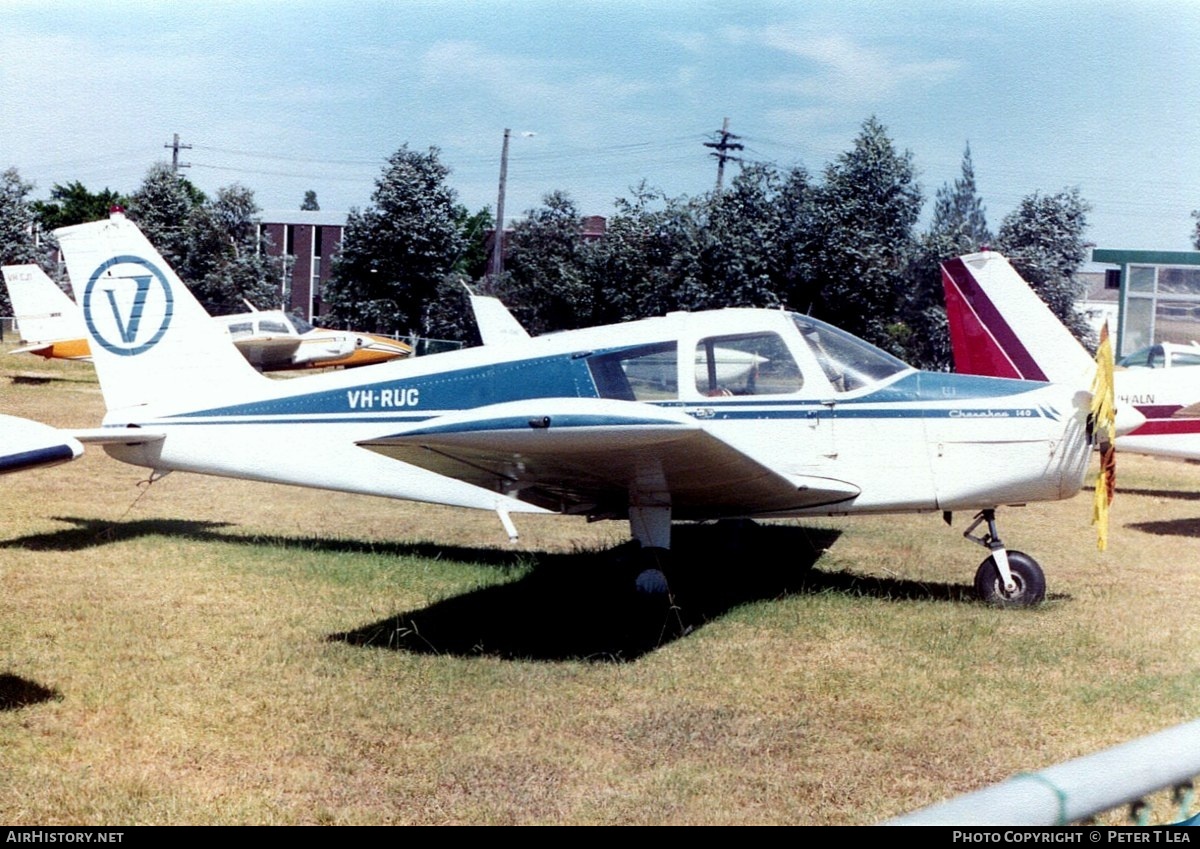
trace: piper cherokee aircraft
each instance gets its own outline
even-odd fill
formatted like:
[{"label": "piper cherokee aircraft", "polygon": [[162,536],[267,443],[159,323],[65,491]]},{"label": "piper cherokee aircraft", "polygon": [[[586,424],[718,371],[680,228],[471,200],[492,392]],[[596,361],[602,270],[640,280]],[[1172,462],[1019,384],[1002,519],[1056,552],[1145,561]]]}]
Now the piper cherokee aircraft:
[{"label": "piper cherokee aircraft", "polygon": [[[161,473],[178,470],[495,510],[512,536],[511,512],[553,512],[627,521],[651,563],[670,544],[671,521],[937,511],[980,511],[965,535],[990,551],[976,573],[975,588],[986,600],[1009,605],[1033,604],[1044,596],[1045,577],[1035,560],[1001,543],[994,518],[997,506],[1067,498],[1079,491],[1088,463],[1090,393],[1058,385],[923,372],[826,323],[784,310],[727,309],[667,316],[506,342],[350,370],[273,381],[259,374],[224,341],[224,336],[134,224],[115,212],[110,219],[57,230],[72,278],[81,284],[81,302],[107,411],[101,428],[71,432],[81,444],[100,444],[114,458]],[[741,354],[737,368],[720,368],[721,351]]]},{"label": "piper cherokee aircraft", "polygon": [[[1083,347],[1000,253],[982,252],[942,262],[942,276],[956,372],[967,374],[1055,382],[1067,385],[1086,385],[1096,365]],[[1114,398],[1125,416],[1132,407],[1146,419],[1137,428],[1125,427],[1115,441],[1118,451],[1200,460],[1200,368],[1123,368],[1114,373]]]},{"label": "piper cherokee aircraft", "polygon": [[[247,303],[250,312],[213,318],[225,329],[233,343],[252,365],[263,371],[289,369],[361,366],[411,355],[411,346],[384,336],[316,328],[279,310],[260,311]],[[35,264],[2,267],[23,345],[10,353],[30,353],[47,358],[90,360],[91,354],[83,317],[71,298]]]}]

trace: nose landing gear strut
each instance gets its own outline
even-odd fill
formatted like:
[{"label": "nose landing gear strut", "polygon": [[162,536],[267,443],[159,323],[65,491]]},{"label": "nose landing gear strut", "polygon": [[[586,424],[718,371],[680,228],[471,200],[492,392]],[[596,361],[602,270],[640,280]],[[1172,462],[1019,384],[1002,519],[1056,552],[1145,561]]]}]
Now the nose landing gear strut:
[{"label": "nose landing gear strut", "polygon": [[[964,537],[988,549],[992,554],[979,565],[974,580],[976,594],[985,602],[999,606],[1031,606],[1043,600],[1045,595],[1045,579],[1043,571],[1035,560],[1023,552],[1006,549],[999,537],[996,526],[994,509],[983,509],[964,533]],[[974,535],[974,530],[986,522],[988,531],[980,536]]]}]

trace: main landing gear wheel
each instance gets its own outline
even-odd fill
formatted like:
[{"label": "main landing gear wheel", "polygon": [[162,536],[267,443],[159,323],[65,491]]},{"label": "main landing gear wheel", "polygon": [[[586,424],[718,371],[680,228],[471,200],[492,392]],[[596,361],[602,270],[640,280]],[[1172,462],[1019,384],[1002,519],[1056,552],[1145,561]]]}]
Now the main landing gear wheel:
[{"label": "main landing gear wheel", "polygon": [[1045,596],[1045,579],[1043,571],[1035,560],[1024,553],[1016,550],[1007,550],[1007,556],[1009,569],[1016,587],[1012,592],[1006,592],[993,555],[982,562],[975,576],[974,585],[977,595],[985,602],[1002,607],[1031,606],[1043,600]]}]

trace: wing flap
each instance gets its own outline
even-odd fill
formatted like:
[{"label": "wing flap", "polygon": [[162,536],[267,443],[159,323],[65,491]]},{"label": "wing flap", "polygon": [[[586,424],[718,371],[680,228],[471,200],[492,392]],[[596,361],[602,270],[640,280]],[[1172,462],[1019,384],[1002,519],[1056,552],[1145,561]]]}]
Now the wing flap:
[{"label": "wing flap", "polygon": [[830,479],[784,475],[750,457],[704,429],[696,420],[679,411],[636,402],[562,398],[514,402],[438,417],[393,434],[357,443],[361,446],[411,464],[561,512],[623,515],[632,491],[667,494],[678,518],[698,518],[780,512],[846,500],[860,493],[858,486]]}]

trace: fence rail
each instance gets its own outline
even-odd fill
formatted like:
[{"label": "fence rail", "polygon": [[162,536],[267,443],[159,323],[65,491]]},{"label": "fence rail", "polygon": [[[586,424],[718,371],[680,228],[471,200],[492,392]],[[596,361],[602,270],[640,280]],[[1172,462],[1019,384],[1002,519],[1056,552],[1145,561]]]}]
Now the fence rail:
[{"label": "fence rail", "polygon": [[995,825],[1028,826],[1062,825],[1078,822],[1136,802],[1153,793],[1170,788],[1191,787],[1191,780],[1200,773],[1200,719],[1032,773],[1017,775],[1000,784],[935,805],[883,823],[887,825]]}]

